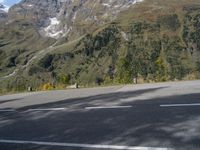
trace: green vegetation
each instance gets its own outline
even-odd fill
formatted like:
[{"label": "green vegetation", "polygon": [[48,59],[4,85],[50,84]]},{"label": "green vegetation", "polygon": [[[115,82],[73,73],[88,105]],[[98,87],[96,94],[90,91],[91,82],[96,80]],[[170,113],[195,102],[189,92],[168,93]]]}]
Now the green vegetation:
[{"label": "green vegetation", "polygon": [[[62,45],[57,46],[50,52],[40,58],[35,60],[26,70],[22,70],[15,76],[9,79],[5,79],[1,81],[1,92],[6,91],[24,91],[29,85],[36,89],[41,89],[46,90],[64,88],[68,85],[78,83],[84,86],[94,85],[119,84],[133,83],[134,78],[140,79],[139,82],[156,82],[173,80],[192,79],[200,78],[200,4],[191,5],[184,1],[180,4],[173,0],[173,6],[165,2],[157,0],[158,2],[152,10],[151,0],[122,13],[116,21],[100,28],[93,33],[89,33],[77,40],[71,44],[62,41]],[[14,69],[26,64],[29,59],[33,57],[35,53],[51,45],[55,41],[51,39],[45,39],[39,36],[35,31],[32,25],[26,24],[26,30],[19,29],[25,26],[21,23],[17,23],[16,27],[11,30],[7,26],[0,34],[0,77],[12,72]],[[133,15],[132,11],[137,11]]]}]

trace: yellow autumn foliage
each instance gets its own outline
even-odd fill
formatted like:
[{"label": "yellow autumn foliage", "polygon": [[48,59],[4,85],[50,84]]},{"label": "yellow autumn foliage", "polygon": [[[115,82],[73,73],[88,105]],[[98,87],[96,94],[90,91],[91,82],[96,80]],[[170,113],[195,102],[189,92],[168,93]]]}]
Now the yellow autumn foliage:
[{"label": "yellow autumn foliage", "polygon": [[47,83],[42,86],[42,90],[53,90],[54,88],[54,87],[51,83]]}]

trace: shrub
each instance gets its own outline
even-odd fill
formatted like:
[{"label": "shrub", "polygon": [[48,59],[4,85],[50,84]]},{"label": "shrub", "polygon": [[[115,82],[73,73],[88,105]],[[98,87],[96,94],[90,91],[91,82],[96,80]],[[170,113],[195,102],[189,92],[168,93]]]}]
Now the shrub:
[{"label": "shrub", "polygon": [[69,84],[71,78],[70,75],[61,74],[58,78],[58,82],[62,84]]},{"label": "shrub", "polygon": [[51,83],[47,83],[42,86],[42,90],[53,90],[55,88]]},{"label": "shrub", "polygon": [[47,55],[40,60],[39,62],[39,66],[40,66],[46,69],[50,67],[52,64],[52,62],[54,58],[54,56],[50,54]]},{"label": "shrub", "polygon": [[174,31],[176,31],[180,26],[180,22],[177,14],[171,14],[173,15],[160,16],[158,20],[159,24],[161,24],[162,27],[162,25],[166,28],[168,28]]}]

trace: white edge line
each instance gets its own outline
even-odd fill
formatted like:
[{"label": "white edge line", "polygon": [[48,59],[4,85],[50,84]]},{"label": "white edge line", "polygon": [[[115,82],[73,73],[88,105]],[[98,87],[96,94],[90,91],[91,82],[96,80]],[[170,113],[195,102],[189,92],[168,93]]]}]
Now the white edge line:
[{"label": "white edge line", "polygon": [[200,103],[196,103],[192,104],[168,104],[160,105],[160,107],[183,107],[196,106],[200,106]]},{"label": "white edge line", "polygon": [[65,143],[51,142],[47,142],[31,141],[27,141],[11,140],[2,140],[4,139],[0,140],[0,143],[15,144],[31,144],[38,145],[53,146],[70,147],[88,148],[101,149],[107,149],[124,150],[172,150],[171,148],[167,148],[151,147],[144,147],[130,146],[126,146],[110,145],[104,145],[88,144],[83,144],[69,143]]},{"label": "white edge line", "polygon": [[122,109],[127,108],[131,108],[134,106],[100,106],[96,107],[85,107],[86,110],[99,109]]}]

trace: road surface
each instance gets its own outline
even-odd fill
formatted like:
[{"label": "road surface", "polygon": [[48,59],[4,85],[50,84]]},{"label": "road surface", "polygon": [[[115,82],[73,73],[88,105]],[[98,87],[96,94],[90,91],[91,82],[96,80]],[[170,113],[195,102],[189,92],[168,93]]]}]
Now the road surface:
[{"label": "road surface", "polygon": [[0,96],[0,150],[92,150],[168,150],[200,150],[200,81],[187,81],[185,82],[173,82],[152,84],[134,85],[81,89],[28,93]]}]

